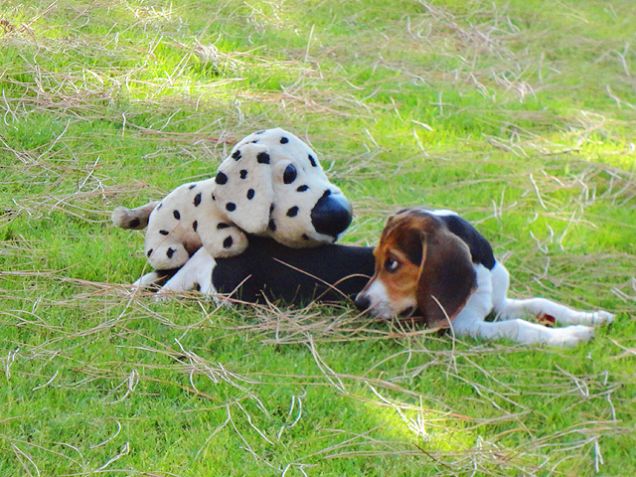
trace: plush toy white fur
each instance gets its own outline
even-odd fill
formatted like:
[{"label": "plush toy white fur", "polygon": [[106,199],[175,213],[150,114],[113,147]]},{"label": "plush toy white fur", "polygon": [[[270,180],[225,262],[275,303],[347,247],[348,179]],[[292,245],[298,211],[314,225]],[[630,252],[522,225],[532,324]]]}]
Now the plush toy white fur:
[{"label": "plush toy white fur", "polygon": [[[174,269],[182,266],[197,249],[203,246],[212,257],[226,257],[240,254],[247,246],[247,233],[270,237],[287,246],[299,248],[334,242],[351,220],[351,209],[338,188],[329,182],[313,150],[296,136],[280,128],[252,133],[239,142],[232,150],[231,155],[221,163],[215,178],[182,185],[174,190],[159,202],[152,202],[136,209],[118,208],[113,212],[113,223],[124,228],[148,228],[145,237],[145,252],[151,265],[157,270]],[[346,204],[348,219],[341,214],[339,232],[334,235],[316,226],[315,207],[326,196],[340,197],[340,203]]]}]

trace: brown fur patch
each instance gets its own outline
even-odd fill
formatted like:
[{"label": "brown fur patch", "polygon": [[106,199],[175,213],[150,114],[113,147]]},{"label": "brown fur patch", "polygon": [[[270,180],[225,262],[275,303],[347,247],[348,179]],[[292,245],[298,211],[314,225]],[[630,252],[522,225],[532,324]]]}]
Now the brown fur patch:
[{"label": "brown fur patch", "polygon": [[[423,263],[422,256],[424,244],[423,239],[422,225],[418,218],[406,213],[398,213],[388,219],[379,243],[374,252],[376,266],[374,275],[365,289],[365,292],[373,282],[378,281],[384,286],[393,312],[398,314],[411,307],[415,309],[417,305],[417,299],[418,283]],[[395,260],[399,265],[394,272],[387,269],[388,260]]]},{"label": "brown fur patch", "polygon": [[[381,282],[385,288],[391,307],[395,313],[400,313],[410,307],[415,308],[417,303],[417,288],[419,273],[419,265],[414,265],[401,253],[399,249],[392,247],[390,243],[376,251],[376,272],[373,279]],[[388,259],[397,260],[399,264],[399,268],[393,273],[387,271],[384,265]]]}]

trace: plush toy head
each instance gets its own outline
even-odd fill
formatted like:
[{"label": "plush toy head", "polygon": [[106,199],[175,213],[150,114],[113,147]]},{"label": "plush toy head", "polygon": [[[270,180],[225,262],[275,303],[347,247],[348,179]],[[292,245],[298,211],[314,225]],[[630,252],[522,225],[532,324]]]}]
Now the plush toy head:
[{"label": "plush toy head", "polygon": [[241,254],[248,244],[246,233],[271,237],[284,245],[299,248],[335,242],[352,220],[352,208],[339,189],[329,182],[318,161],[315,152],[293,134],[278,128],[255,133],[245,138],[234,147],[229,157],[222,162],[215,178],[183,185],[175,189],[161,201],[133,209],[117,208],[113,213],[113,222],[123,228],[147,228],[145,240],[145,253],[154,269],[173,269],[182,266],[201,245],[214,257],[226,257]]},{"label": "plush toy head", "polygon": [[339,236],[351,224],[352,208],[338,187],[330,183],[320,165],[315,152],[294,135],[282,129],[276,128],[251,134],[236,145],[231,154],[220,166],[216,177],[215,200],[231,222],[246,232],[259,235],[266,235],[285,245],[292,247],[306,247],[335,242]]}]

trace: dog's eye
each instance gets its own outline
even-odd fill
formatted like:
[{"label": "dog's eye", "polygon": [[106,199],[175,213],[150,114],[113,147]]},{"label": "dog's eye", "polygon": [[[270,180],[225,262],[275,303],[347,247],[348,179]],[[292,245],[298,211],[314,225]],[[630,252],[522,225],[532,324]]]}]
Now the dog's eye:
[{"label": "dog's eye", "polygon": [[385,270],[391,273],[395,272],[399,267],[400,263],[396,260],[392,258],[388,258],[385,262],[384,266]]}]

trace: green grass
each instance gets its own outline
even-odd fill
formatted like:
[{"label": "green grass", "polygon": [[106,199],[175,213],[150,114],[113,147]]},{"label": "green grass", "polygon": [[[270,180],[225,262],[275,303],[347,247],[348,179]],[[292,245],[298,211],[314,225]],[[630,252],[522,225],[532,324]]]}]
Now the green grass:
[{"label": "green grass", "polygon": [[[0,5],[0,358],[0,475],[160,475],[164,476],[365,475],[636,475],[636,375],[635,371],[636,167],[636,52],[633,45],[636,14],[631,1],[332,1],[241,1],[7,0]],[[125,288],[145,270],[141,234],[112,228],[108,216],[115,205],[138,205],[194,178],[209,177],[234,142],[255,129],[282,126],[311,141],[332,178],[355,204],[356,216],[344,243],[374,244],[390,211],[410,204],[453,208],[477,223],[512,272],[513,295],[544,295],[580,308],[603,308],[618,313],[618,320],[589,343],[573,349],[523,348],[506,342],[454,341],[449,337],[369,322],[348,307],[296,309],[218,309],[194,296],[158,305],[149,297],[129,298]]]}]

